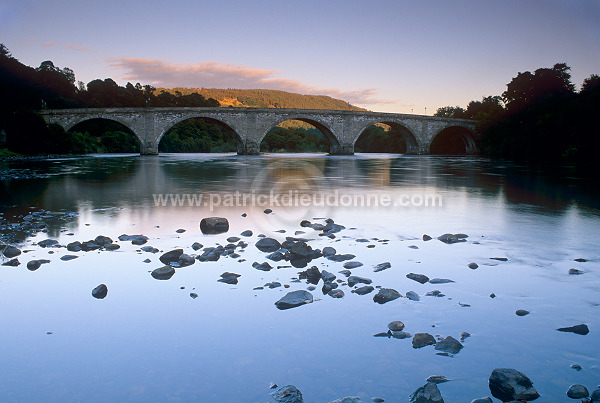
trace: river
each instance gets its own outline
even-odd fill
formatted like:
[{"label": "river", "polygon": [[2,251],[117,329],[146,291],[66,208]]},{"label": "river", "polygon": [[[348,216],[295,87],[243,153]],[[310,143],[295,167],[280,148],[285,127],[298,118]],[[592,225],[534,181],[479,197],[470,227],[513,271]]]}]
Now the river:
[{"label": "river", "polygon": [[[377,396],[388,402],[404,402],[431,375],[443,375],[454,380],[438,385],[446,402],[466,402],[489,395],[488,380],[493,368],[515,368],[530,377],[544,401],[563,401],[568,387],[576,382],[595,390],[600,378],[598,347],[600,324],[600,203],[598,191],[576,176],[555,176],[523,166],[476,157],[455,157],[378,155],[334,156],[307,154],[240,156],[230,154],[166,154],[154,157],[131,155],[98,155],[76,158],[3,163],[3,169],[17,170],[29,178],[0,180],[0,214],[3,240],[22,249],[19,266],[0,266],[0,359],[2,401],[89,402],[128,401],[271,402],[269,384],[296,385],[307,402],[327,402],[346,396],[359,396],[364,403]],[[403,297],[380,305],[372,300],[378,290],[366,295],[353,294],[342,271],[344,263],[320,257],[307,264],[337,275],[344,298],[333,298],[321,293],[321,281],[312,292],[314,302],[282,311],[273,304],[288,292],[307,289],[306,280],[296,280],[301,269],[285,261],[273,262],[254,246],[261,234],[284,242],[286,236],[305,238],[314,250],[330,246],[364,264],[351,270],[352,274],[373,279],[372,285],[420,295],[419,302]],[[195,257],[194,241],[212,248],[236,235],[249,245],[235,250],[240,255],[178,268],[170,280],[156,280],[149,272],[164,265],[158,259],[163,252],[178,248]],[[464,347],[456,354],[428,347],[413,348],[410,338],[376,337],[393,320],[403,321],[406,332],[461,339]],[[109,236],[121,246],[115,251],[69,252],[63,247],[40,247],[37,242],[54,238],[60,245],[93,239],[99,235]],[[202,235],[200,219],[213,216],[228,218],[230,228],[225,234]],[[324,223],[328,217],[345,228],[328,238],[299,222]],[[140,246],[116,239],[123,234],[144,234],[159,253],[140,251]],[[45,231],[27,235],[16,230],[24,218],[45,225]],[[405,277],[410,272],[455,282],[422,284]],[[585,323],[591,329],[587,336],[555,330]],[[462,242],[445,243],[435,238],[445,233],[469,235]],[[223,272],[240,273],[238,285],[217,282]],[[108,297],[96,300],[90,292],[101,283],[108,286]],[[26,269],[28,260],[49,259],[36,271]],[[275,269],[261,272],[252,263],[269,262]],[[373,272],[374,265],[390,262],[387,270]],[[70,253],[78,258],[66,261],[59,258]],[[263,287],[270,282],[280,282],[282,287]],[[445,296],[425,296],[436,289]],[[524,316],[514,314],[520,309],[530,312]],[[239,236],[250,229],[253,236]],[[574,268],[583,274],[568,274]]]}]

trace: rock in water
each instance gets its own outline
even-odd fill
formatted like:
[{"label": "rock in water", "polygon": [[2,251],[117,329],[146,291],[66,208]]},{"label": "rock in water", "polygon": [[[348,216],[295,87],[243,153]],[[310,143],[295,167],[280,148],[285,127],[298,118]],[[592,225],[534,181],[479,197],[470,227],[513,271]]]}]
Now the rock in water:
[{"label": "rock in water", "polygon": [[452,354],[458,354],[464,346],[457,340],[451,336],[449,336],[444,339],[436,343],[435,349],[446,352]]},{"label": "rock in water", "polygon": [[391,265],[389,262],[386,262],[382,263],[375,265],[373,271],[376,272],[382,271],[387,269],[391,267]]},{"label": "rock in water", "polygon": [[177,263],[179,267],[184,267],[189,266],[195,263],[195,259],[191,256],[184,253],[185,254],[180,255],[178,260]]},{"label": "rock in water", "polygon": [[58,241],[56,240],[50,239],[46,239],[39,242],[38,241],[38,246],[43,247],[41,248],[52,247],[58,245]]},{"label": "rock in water", "polygon": [[359,397],[353,396],[350,396],[342,398],[329,402],[330,403],[362,403],[361,399]]},{"label": "rock in water", "polygon": [[411,279],[420,283],[423,284],[429,281],[429,279],[426,275],[413,273],[410,273],[405,276],[410,279]]},{"label": "rock in water", "polygon": [[326,294],[333,298],[343,298],[345,294],[344,293],[342,290],[335,289],[330,291]]},{"label": "rock in water", "polygon": [[396,339],[402,339],[411,338],[412,336],[412,334],[408,332],[402,331],[388,331],[390,332],[392,337]]},{"label": "rock in water", "polygon": [[447,233],[440,236],[437,239],[447,244],[452,244],[460,242],[466,242],[466,239],[463,238],[469,237],[465,234],[451,234]]},{"label": "rock in water", "polygon": [[525,316],[529,314],[530,312],[526,310],[520,309],[515,312],[515,314],[518,316]]},{"label": "rock in water", "polygon": [[107,286],[105,284],[101,284],[92,290],[92,295],[94,298],[101,299],[105,298],[107,296],[108,290]]},{"label": "rock in water", "polygon": [[589,397],[589,392],[587,388],[583,385],[579,384],[575,384],[570,386],[566,393],[569,398],[574,399],[580,399],[584,398]]},{"label": "rock in water", "polygon": [[184,253],[183,249],[176,249],[165,253],[159,257],[160,260],[163,264],[168,265],[175,262],[176,264],[178,261],[180,256]]},{"label": "rock in water", "polygon": [[280,249],[281,245],[276,239],[270,238],[263,238],[256,242],[256,246],[260,251],[265,252],[274,252]]},{"label": "rock in water", "polygon": [[581,335],[586,335],[589,333],[589,329],[587,325],[585,324],[580,324],[582,325],[577,325],[569,327],[562,328],[558,328],[557,330],[563,332],[570,332],[575,333]]},{"label": "rock in water", "polygon": [[229,230],[229,223],[226,218],[218,217],[210,217],[206,218],[203,218],[200,223],[200,228],[203,234],[218,234],[226,232]]},{"label": "rock in water", "polygon": [[445,403],[438,388],[435,383],[428,382],[427,384],[419,388],[414,392],[409,397],[411,403]]},{"label": "rock in water", "polygon": [[151,272],[152,277],[159,280],[167,280],[171,278],[175,273],[175,269],[172,267],[168,265],[166,265]]},{"label": "rock in water", "polygon": [[331,282],[335,281],[336,277],[334,274],[329,272],[325,270],[324,269],[321,273],[321,276],[324,282]]},{"label": "rock in water", "polygon": [[413,348],[417,349],[420,348],[430,345],[436,344],[436,342],[435,338],[431,335],[427,333],[416,333],[413,338],[412,343]]},{"label": "rock in water", "polygon": [[392,331],[401,331],[403,330],[405,326],[403,322],[399,321],[393,321],[388,324],[388,329]]},{"label": "rock in water", "polygon": [[531,401],[535,400],[540,396],[530,379],[524,374],[514,369],[504,368],[494,369],[489,379],[489,387],[493,396],[504,402],[508,402],[517,400],[522,401]]},{"label": "rock in water", "polygon": [[94,240],[94,244],[95,243],[101,246],[105,246],[113,243],[113,240],[110,238],[102,235],[98,235]]},{"label": "rock in water", "polygon": [[393,289],[385,288],[383,288],[379,290],[379,291],[373,298],[374,302],[381,304],[383,304],[401,297],[401,294],[397,291]]},{"label": "rock in water", "polygon": [[410,291],[406,293],[406,297],[411,300],[416,301],[420,301],[420,297],[417,293],[413,291]]},{"label": "rock in water", "polygon": [[10,246],[9,246],[5,248],[3,252],[4,256],[10,259],[20,255],[21,253],[21,251],[17,248]]},{"label": "rock in water", "polygon": [[363,263],[361,262],[355,261],[352,261],[344,263],[343,267],[346,269],[352,269],[363,266]]},{"label": "rock in water", "polygon": [[456,282],[454,280],[442,278],[435,278],[429,280],[429,283],[434,284],[439,284],[452,283]]},{"label": "rock in water", "polygon": [[484,398],[480,398],[472,400],[471,403],[493,403],[492,399],[490,397],[486,397]]},{"label": "rock in water", "polygon": [[291,385],[286,386],[282,387],[275,391],[271,393],[271,395],[277,403],[304,403],[303,399],[302,394],[295,386]]},{"label": "rock in water", "polygon": [[225,272],[221,274],[221,278],[216,281],[221,282],[228,284],[234,285],[238,283],[238,277],[242,276],[239,274],[229,272]]},{"label": "rock in water", "polygon": [[374,291],[374,287],[369,285],[365,286],[363,286],[352,290],[351,292],[360,295],[365,295],[373,291]]},{"label": "rock in water", "polygon": [[372,283],[372,280],[368,278],[357,276],[349,276],[347,280],[349,286],[352,287],[357,284],[359,283],[370,284]]},{"label": "rock in water", "polygon": [[600,402],[600,389],[597,389],[593,392],[592,393],[591,398],[593,402]]},{"label": "rock in water", "polygon": [[313,302],[313,297],[311,293],[307,291],[303,290],[296,290],[298,291],[289,292],[283,297],[275,303],[276,307],[281,310],[289,309]]},{"label": "rock in water", "polygon": [[433,376],[429,376],[426,380],[428,382],[439,384],[447,382],[452,381],[452,379],[448,379],[446,376],[442,375],[431,375]]},{"label": "rock in water", "polygon": [[328,247],[324,247],[322,253],[324,257],[332,256],[336,254],[337,253],[335,249],[332,247],[326,246]]},{"label": "rock in water", "polygon": [[35,271],[36,270],[40,267],[42,263],[41,264],[40,260],[32,260],[27,263],[27,269],[31,271]]}]

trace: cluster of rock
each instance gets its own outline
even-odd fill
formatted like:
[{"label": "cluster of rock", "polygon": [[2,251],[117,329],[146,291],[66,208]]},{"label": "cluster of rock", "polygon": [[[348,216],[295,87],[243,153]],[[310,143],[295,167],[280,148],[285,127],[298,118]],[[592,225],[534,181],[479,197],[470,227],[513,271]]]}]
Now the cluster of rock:
[{"label": "cluster of rock", "polygon": [[[540,395],[529,378],[519,370],[508,368],[498,368],[493,370],[489,378],[489,388],[492,396],[503,402],[525,402],[537,400]],[[410,403],[445,403],[438,385],[452,380],[444,376],[436,375],[427,378],[425,385],[418,388],[408,397]],[[287,385],[276,390],[270,394],[277,403],[304,403],[302,393],[294,385]],[[582,402],[600,402],[600,388],[590,395],[586,387],[582,385],[572,385],[567,392],[567,396],[573,399],[589,399]],[[350,396],[335,400],[328,403],[362,403],[361,398],[354,396]],[[470,403],[492,403],[492,397],[474,398]],[[384,402],[384,398],[372,397],[372,402]],[[399,323],[391,322],[396,326],[400,326]]]},{"label": "cluster of rock", "polygon": [[405,326],[403,322],[395,320],[389,323],[387,332],[376,333],[372,336],[377,337],[382,337],[398,339],[407,339],[412,338],[412,347],[415,349],[419,349],[427,346],[434,345],[434,349],[441,352],[437,355],[444,355],[451,356],[459,353],[464,346],[460,341],[464,342],[465,339],[471,335],[467,332],[462,332],[459,341],[451,336],[437,338],[428,333],[417,333],[413,336],[411,333],[404,331]]},{"label": "cluster of rock", "polygon": [[70,211],[50,211],[41,209],[29,213],[23,216],[17,217],[21,221],[17,222],[12,222],[0,215],[0,242],[4,242],[8,244],[21,242],[28,237],[32,237],[41,232],[47,232],[47,222],[68,221],[78,216],[78,213]]}]

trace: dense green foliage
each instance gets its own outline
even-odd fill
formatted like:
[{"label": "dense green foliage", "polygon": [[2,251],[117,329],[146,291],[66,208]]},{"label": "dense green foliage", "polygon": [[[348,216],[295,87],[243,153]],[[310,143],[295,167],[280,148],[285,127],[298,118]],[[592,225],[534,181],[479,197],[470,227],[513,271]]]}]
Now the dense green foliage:
[{"label": "dense green foliage", "polygon": [[165,135],[159,144],[159,151],[162,152],[235,152],[237,148],[236,134],[230,129],[219,122],[196,118],[194,119],[188,119],[172,127]]},{"label": "dense green foliage", "polygon": [[329,142],[320,131],[315,128],[308,129],[302,128],[291,128],[275,127],[266,135],[261,144],[261,151],[266,152],[328,152],[330,146]]},{"label": "dense green foliage", "polygon": [[390,127],[384,128],[380,126],[373,125],[366,129],[360,136],[356,142],[355,147],[355,152],[372,153],[406,153],[406,144],[401,132],[397,129]]},{"label": "dense green foliage", "polygon": [[502,96],[487,97],[480,101],[471,101],[466,110],[459,107],[447,107],[438,109],[437,116],[476,119],[480,135],[479,144],[482,153],[486,155],[521,160],[540,161],[552,163],[574,163],[578,165],[592,164],[596,153],[600,147],[600,137],[594,119],[600,105],[600,78],[595,74],[585,80],[580,91],[576,93],[575,86],[571,80],[570,69],[565,63],[559,63],[550,68],[541,68],[532,73],[528,71],[520,73],[511,80]]},{"label": "dense green foliage", "polygon": [[278,90],[256,89],[219,89],[175,88],[171,89],[159,88],[159,91],[165,91],[174,94],[188,94],[196,92],[203,95],[204,97],[217,99],[222,106],[247,107],[276,108],[322,109],[335,110],[366,110],[352,105],[344,101],[327,96],[309,95],[305,95]]}]

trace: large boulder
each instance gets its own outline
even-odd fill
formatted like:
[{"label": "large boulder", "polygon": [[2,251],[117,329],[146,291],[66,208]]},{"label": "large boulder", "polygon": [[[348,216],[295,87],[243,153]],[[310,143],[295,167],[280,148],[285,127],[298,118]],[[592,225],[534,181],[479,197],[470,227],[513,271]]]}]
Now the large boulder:
[{"label": "large boulder", "polygon": [[575,384],[570,386],[566,393],[569,398],[574,399],[581,399],[586,398],[590,396],[589,393],[588,389],[583,385],[579,384]]},{"label": "large boulder", "polygon": [[167,280],[171,278],[175,273],[175,269],[169,265],[167,265],[160,268],[156,269],[151,272],[152,277],[158,280]]},{"label": "large boulder", "polygon": [[107,286],[104,284],[100,284],[92,290],[92,296],[95,298],[99,299],[103,299],[107,296],[108,290]]},{"label": "large boulder", "polygon": [[110,238],[102,235],[98,235],[94,240],[95,243],[101,246],[105,246],[113,243],[113,240]]},{"label": "large boulder", "polygon": [[431,345],[436,344],[436,340],[435,339],[431,334],[427,333],[416,333],[413,338],[412,343],[413,348],[417,349],[420,348]]},{"label": "large boulder", "polygon": [[4,256],[10,259],[20,255],[21,253],[21,251],[17,248],[10,246],[9,246],[5,248],[3,252]]},{"label": "large boulder", "polygon": [[504,368],[494,369],[489,379],[489,387],[492,395],[503,402],[520,401],[531,401],[535,400],[540,396],[530,379],[524,374],[514,369]]},{"label": "large boulder", "polygon": [[226,232],[229,230],[229,223],[227,219],[222,217],[209,217],[207,218],[203,218],[200,223],[200,228],[203,234],[218,234]]},{"label": "large boulder", "polygon": [[372,280],[368,278],[357,276],[349,276],[347,280],[349,286],[352,287],[359,283],[367,284],[367,285],[372,283]]},{"label": "large boulder", "polygon": [[409,397],[411,403],[443,403],[444,401],[438,388],[435,383],[428,382],[427,384],[419,388],[414,392]]},{"label": "large boulder", "polygon": [[457,340],[451,336],[449,336],[444,339],[436,343],[435,349],[446,352],[452,354],[458,354],[464,346]]},{"label": "large boulder", "polygon": [[303,399],[302,394],[295,386],[291,385],[286,386],[282,387],[275,391],[271,393],[271,395],[277,403],[304,403]]},{"label": "large boulder", "polygon": [[391,301],[401,297],[400,293],[394,289],[386,288],[381,288],[377,294],[373,297],[374,302],[381,304],[384,304]]},{"label": "large boulder", "polygon": [[195,259],[188,255],[183,253],[183,249],[176,249],[167,252],[160,256],[160,261],[164,264],[173,266],[178,267],[183,267],[191,265],[195,263]]},{"label": "large boulder", "polygon": [[409,273],[405,276],[410,279],[418,282],[422,284],[423,284],[429,281],[429,279],[426,275],[413,273]]},{"label": "large boulder", "polygon": [[260,251],[265,252],[274,252],[280,249],[282,247],[281,246],[280,242],[273,238],[271,238],[265,237],[256,242],[256,246]]},{"label": "large boulder", "polygon": [[284,310],[300,306],[309,303],[313,303],[313,297],[311,293],[307,291],[303,290],[296,290],[298,291],[289,292],[283,297],[275,303],[276,307],[281,310]]}]

